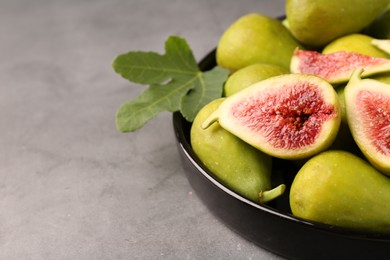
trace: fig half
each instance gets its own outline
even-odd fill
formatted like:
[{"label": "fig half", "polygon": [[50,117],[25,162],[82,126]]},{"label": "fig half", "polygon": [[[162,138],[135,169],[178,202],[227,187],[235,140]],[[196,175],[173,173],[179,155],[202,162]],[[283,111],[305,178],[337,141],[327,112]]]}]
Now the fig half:
[{"label": "fig half", "polygon": [[340,123],[340,109],[337,94],[333,87],[326,81],[316,76],[299,74],[286,74],[272,77],[254,84],[239,92],[226,98],[220,105],[218,109],[205,120],[201,127],[206,128],[216,121],[225,129],[258,149],[274,157],[285,159],[303,159],[311,156],[329,147],[336,137]]},{"label": "fig half", "polygon": [[364,77],[384,72],[390,71],[390,59],[369,56],[354,52],[340,51],[327,54],[323,54],[319,52],[308,50],[302,50],[296,49],[291,60],[290,67],[291,72],[296,73],[309,74],[318,76],[323,78],[332,84],[347,82],[356,68],[364,68],[364,71],[362,75]]},{"label": "fig half", "polygon": [[376,168],[382,172],[390,176],[390,84],[388,84],[371,79],[361,79],[362,69],[357,69],[353,74],[344,91],[345,97],[346,112],[348,124],[354,139],[361,151],[370,163]]}]

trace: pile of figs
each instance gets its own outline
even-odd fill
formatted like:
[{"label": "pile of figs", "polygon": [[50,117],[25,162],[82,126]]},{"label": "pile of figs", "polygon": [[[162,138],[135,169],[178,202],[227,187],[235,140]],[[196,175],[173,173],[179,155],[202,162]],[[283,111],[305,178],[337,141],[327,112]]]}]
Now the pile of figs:
[{"label": "pile of figs", "polygon": [[[217,65],[229,70],[230,74],[224,85],[224,96],[208,104],[198,113],[191,127],[191,144],[195,153],[206,167],[226,186],[248,199],[257,203],[268,203],[288,191],[291,213],[296,217],[346,228],[370,232],[390,233],[390,0],[357,1],[352,5],[346,0],[335,1],[321,0],[316,1],[286,0],[286,19],[276,19],[257,13],[248,14],[235,21],[221,36],[216,52]],[[275,160],[291,161],[297,168],[292,184],[272,186],[273,164]]]}]

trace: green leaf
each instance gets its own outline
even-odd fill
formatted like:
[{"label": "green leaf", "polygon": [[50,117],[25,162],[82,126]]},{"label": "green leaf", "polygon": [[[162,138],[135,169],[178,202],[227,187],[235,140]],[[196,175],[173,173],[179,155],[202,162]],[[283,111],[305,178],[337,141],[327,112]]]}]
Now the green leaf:
[{"label": "green leaf", "polygon": [[116,72],[126,79],[133,82],[143,84],[148,84],[149,86],[143,93],[134,99],[123,104],[119,109],[116,116],[117,128],[122,132],[130,132],[139,129],[158,114],[164,111],[169,111],[171,112],[180,111],[185,118],[192,122],[199,109],[212,100],[221,97],[223,84],[227,77],[228,71],[218,67],[206,72],[201,72],[190,48],[184,39],[176,36],[170,36],[165,44],[165,54],[161,55],[153,52],[130,52],[118,56],[113,63],[113,67]]},{"label": "green leaf", "polygon": [[181,112],[183,116],[188,120],[186,121],[192,122],[198,111],[205,105],[213,100],[222,96],[223,84],[226,79],[228,75],[228,71],[218,66],[213,69],[209,71],[205,72],[199,72],[198,76],[195,82],[194,87],[187,95],[183,97],[181,105]]}]

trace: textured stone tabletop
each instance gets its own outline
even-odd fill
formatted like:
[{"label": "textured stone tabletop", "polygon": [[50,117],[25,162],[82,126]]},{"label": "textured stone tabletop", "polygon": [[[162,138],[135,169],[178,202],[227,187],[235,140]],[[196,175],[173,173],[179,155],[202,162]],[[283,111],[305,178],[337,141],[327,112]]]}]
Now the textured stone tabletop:
[{"label": "textured stone tabletop", "polygon": [[211,214],[198,198],[186,179],[176,146],[170,113],[162,113],[138,132],[127,134],[118,133],[115,126],[115,114],[119,105],[141,93],[145,87],[128,82],[114,73],[110,64],[117,54],[135,50],[163,52],[164,43],[169,34],[185,37],[199,60],[215,47],[224,29],[240,16],[253,11],[278,17],[284,13],[284,0],[97,0],[1,0],[0,5],[0,120],[0,259],[279,259],[279,257],[255,245],[233,232]]}]

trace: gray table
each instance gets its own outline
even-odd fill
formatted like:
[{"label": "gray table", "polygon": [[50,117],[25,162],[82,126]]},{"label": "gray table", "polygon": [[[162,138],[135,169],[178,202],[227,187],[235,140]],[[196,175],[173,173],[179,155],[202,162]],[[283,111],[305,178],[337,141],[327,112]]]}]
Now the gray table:
[{"label": "gray table", "polygon": [[240,16],[250,12],[260,12],[274,17],[284,13],[284,0],[131,0],[127,1],[113,0],[1,0],[0,5],[0,194],[0,259],[280,259],[248,241],[233,232],[211,214],[197,197],[186,179],[175,144],[175,138],[172,130],[171,113],[162,113],[138,132],[123,135],[115,129],[115,113],[120,104],[142,92],[144,87],[126,81],[113,72],[110,64],[116,55],[132,50],[163,52],[164,41],[170,34],[186,37],[198,61],[215,46],[224,29]]}]

